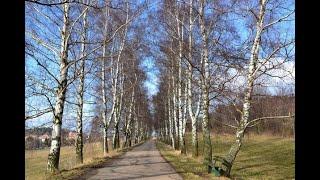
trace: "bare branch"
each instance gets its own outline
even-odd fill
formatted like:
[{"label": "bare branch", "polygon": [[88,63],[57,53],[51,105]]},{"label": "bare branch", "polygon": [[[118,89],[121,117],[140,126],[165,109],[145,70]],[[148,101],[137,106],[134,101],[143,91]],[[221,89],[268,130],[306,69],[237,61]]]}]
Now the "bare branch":
[{"label": "bare branch", "polygon": [[250,121],[244,126],[249,127],[254,127],[252,126],[247,126],[253,123],[255,123],[254,125],[256,125],[255,121],[256,122],[261,121],[261,120],[274,119],[281,119],[292,118],[296,116],[294,115],[290,115],[290,114],[287,116],[278,116],[264,117],[258,118]]},{"label": "bare branch", "polygon": [[271,26],[284,20],[294,13],[296,11],[294,10],[292,11],[288,14],[280,18],[279,19],[272,22],[264,26],[263,29],[264,30]]},{"label": "bare branch", "polygon": [[41,116],[48,113],[53,111],[52,108],[46,108],[48,109],[41,110],[41,112],[31,115],[27,115],[25,116],[25,120],[33,119]]},{"label": "bare branch", "polygon": [[57,56],[59,56],[59,51],[53,47],[46,43],[38,37],[33,33],[29,32],[31,31],[26,31],[26,33],[32,37],[37,43],[42,45],[46,48],[52,52]]},{"label": "bare branch", "polygon": [[213,121],[217,122],[225,126],[231,127],[232,128],[237,129],[238,127],[228,124],[223,123],[217,120],[213,119]]},{"label": "bare branch", "polygon": [[78,0],[79,1],[73,0],[67,0],[59,2],[55,2],[49,3],[42,2],[39,0],[26,0],[24,1],[29,2],[45,6],[49,6],[49,7],[61,5],[68,3],[74,3],[83,5],[89,7],[96,9],[102,9],[106,7],[108,7],[112,9],[120,9],[121,11],[121,8],[119,8],[107,5],[105,6],[101,6],[101,7],[90,4],[88,4]]}]

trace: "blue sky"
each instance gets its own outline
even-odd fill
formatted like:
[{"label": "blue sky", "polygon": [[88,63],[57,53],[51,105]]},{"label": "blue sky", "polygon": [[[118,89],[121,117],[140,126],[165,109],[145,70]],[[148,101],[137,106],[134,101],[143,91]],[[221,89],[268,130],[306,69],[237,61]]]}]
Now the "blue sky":
[{"label": "blue sky", "polygon": [[146,81],[144,83],[145,87],[146,87],[148,92],[148,96],[150,97],[154,95],[158,92],[159,78],[158,79],[159,73],[159,71],[156,65],[155,64],[155,60],[151,57],[147,58],[146,57],[141,65],[141,66],[146,73],[147,77]]}]

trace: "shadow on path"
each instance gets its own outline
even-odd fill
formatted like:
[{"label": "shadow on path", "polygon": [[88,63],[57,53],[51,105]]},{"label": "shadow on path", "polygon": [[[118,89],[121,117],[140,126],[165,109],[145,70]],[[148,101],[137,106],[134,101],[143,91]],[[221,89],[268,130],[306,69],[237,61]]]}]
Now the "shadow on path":
[{"label": "shadow on path", "polygon": [[78,179],[88,179],[92,180],[103,179],[142,179],[176,179],[178,180],[183,179],[160,154],[160,153],[156,148],[154,140],[150,140],[145,143],[137,147],[135,147],[121,156],[110,161],[106,163],[100,168],[93,168],[85,174]]}]

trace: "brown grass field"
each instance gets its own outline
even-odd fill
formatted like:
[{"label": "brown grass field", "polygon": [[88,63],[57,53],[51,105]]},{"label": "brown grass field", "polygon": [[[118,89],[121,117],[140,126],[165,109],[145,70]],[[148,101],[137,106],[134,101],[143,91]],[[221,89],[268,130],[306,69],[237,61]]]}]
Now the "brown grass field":
[{"label": "brown grass field", "polygon": [[[60,170],[64,176],[68,176],[79,173],[82,169],[88,165],[97,164],[103,162],[103,156],[102,143],[88,143],[84,145],[84,164],[80,166],[76,165],[75,146],[66,146],[61,148],[60,164],[59,165]],[[49,150],[47,147],[47,149],[37,150],[25,150],[25,180],[33,180],[44,179],[48,178],[46,175],[47,158]],[[108,156],[111,157],[119,155],[122,152],[114,151],[110,151]],[[60,179],[61,175],[53,177],[53,179]],[[109,147],[111,147],[111,143],[110,145]]]}]

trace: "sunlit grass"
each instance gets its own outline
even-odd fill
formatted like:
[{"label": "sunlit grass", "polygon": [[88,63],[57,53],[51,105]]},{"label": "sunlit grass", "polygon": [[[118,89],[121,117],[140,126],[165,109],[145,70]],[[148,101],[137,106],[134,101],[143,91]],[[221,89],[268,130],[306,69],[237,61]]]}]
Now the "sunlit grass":
[{"label": "sunlit grass", "polygon": [[[60,160],[59,167],[60,171],[66,174],[74,173],[71,170],[76,168],[78,170],[82,169],[78,167],[85,167],[86,165],[99,163],[103,161],[103,154],[102,143],[88,143],[84,145],[84,164],[78,166],[76,162],[75,146],[66,146],[61,148]],[[49,149],[35,150],[25,150],[25,178],[28,180],[35,180],[48,178],[46,175],[47,160]],[[120,154],[120,152],[114,151],[110,151],[108,156],[112,157]],[[111,144],[108,146],[111,147]]]},{"label": "sunlit grass", "polygon": [[[239,153],[232,169],[231,176],[234,179],[295,179],[294,169],[295,171],[294,146],[294,139],[278,137],[267,135],[251,135],[245,138],[241,151]],[[163,155],[176,169],[186,179],[195,179],[199,178],[212,179],[220,179],[206,173],[207,170],[206,166],[202,165],[203,143],[201,134],[199,137],[199,152],[200,156],[197,158],[191,158],[191,135],[187,134],[187,139],[186,143],[187,149],[187,156],[181,155],[179,151],[174,151],[168,146],[162,143],[157,143],[157,145]],[[227,153],[231,145],[234,141],[234,137],[229,135],[214,135],[211,137],[213,148],[213,155],[223,156]]]}]

